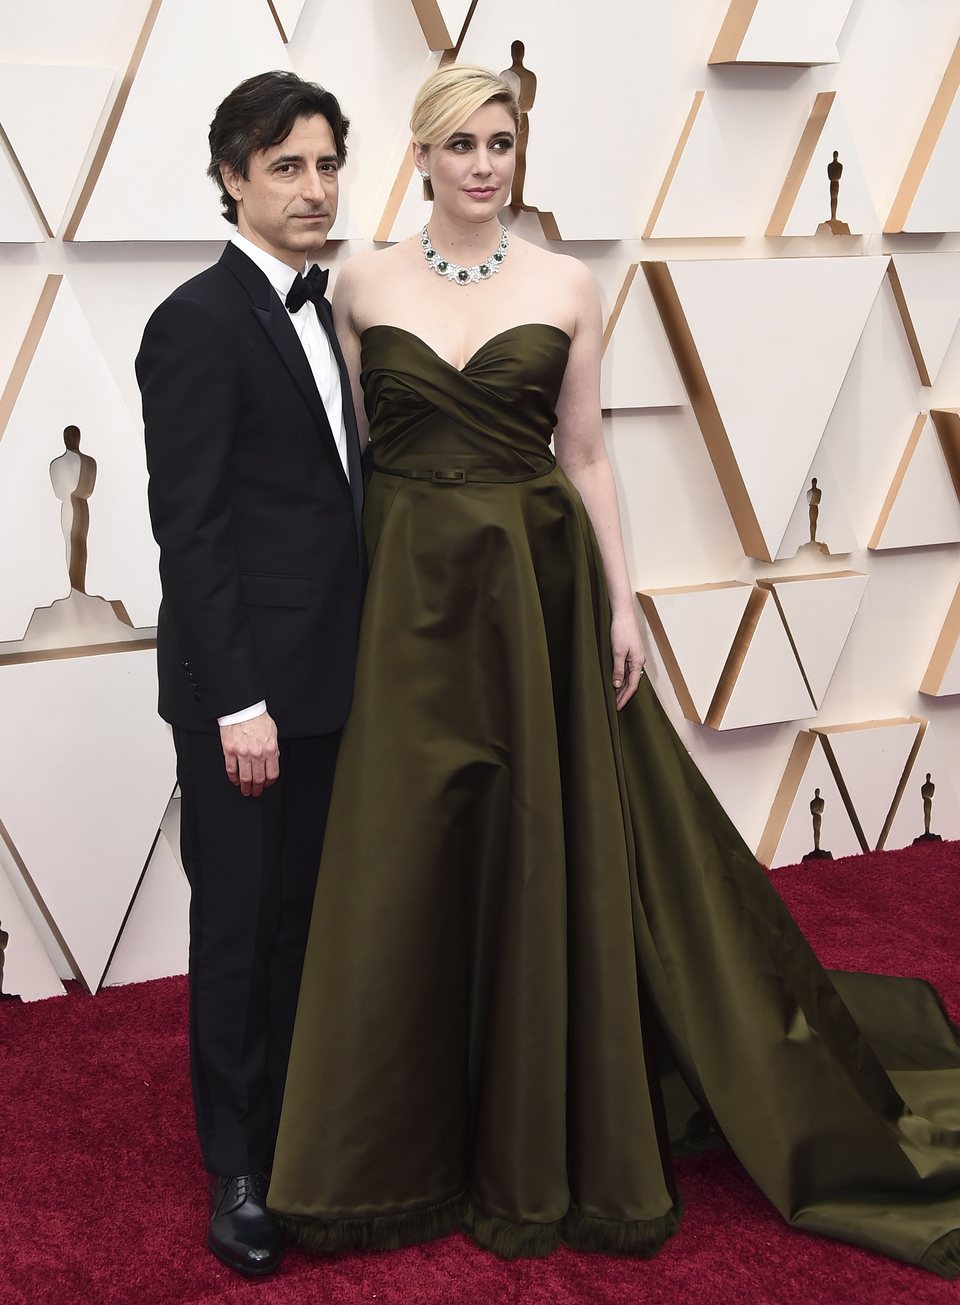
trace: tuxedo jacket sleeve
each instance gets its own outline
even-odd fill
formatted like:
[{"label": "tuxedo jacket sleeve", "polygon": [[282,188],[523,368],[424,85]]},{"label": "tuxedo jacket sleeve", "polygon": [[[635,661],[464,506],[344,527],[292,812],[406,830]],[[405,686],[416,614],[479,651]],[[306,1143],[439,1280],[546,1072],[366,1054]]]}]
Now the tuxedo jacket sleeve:
[{"label": "tuxedo jacket sleeve", "polygon": [[184,728],[214,729],[217,718],[265,698],[282,736],[328,733],[340,727],[349,709],[363,567],[358,517],[361,478],[352,411],[344,410],[355,473],[348,482],[295,329],[265,276],[231,244],[218,264],[178,289],[155,311],[146,328],[136,366],[143,402],[151,519],[159,547],[163,599],[157,631],[161,715]]}]

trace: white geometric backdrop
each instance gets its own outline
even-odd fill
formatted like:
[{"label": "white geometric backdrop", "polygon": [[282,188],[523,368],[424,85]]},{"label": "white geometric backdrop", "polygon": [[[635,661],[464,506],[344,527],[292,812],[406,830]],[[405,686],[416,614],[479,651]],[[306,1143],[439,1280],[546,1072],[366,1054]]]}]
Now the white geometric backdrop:
[{"label": "white geometric backdrop", "polygon": [[[622,500],[627,557],[646,620],[650,674],[684,741],[748,842],[776,865],[812,849],[814,802],[821,802],[820,843],[835,854],[906,844],[923,832],[926,774],[931,774],[933,831],[960,838],[960,171],[960,7],[951,0],[826,0],[819,5],[686,0],[651,6],[630,0],[350,0],[0,0],[0,710],[7,728],[0,770],[0,923],[8,935],[3,990],[39,998],[73,974],[90,987],[183,971],[188,897],[176,850],[178,815],[169,732],[156,718],[152,639],[158,593],[155,550],[146,524],[139,400],[132,367],[145,319],[171,288],[215,260],[229,231],[205,172],[207,126],[217,103],[242,76],[286,66],[335,90],[352,121],[341,213],[328,254],[333,273],[353,251],[415,230],[426,214],[407,159],[409,106],[418,83],[445,57],[509,68],[520,40],[530,103],[523,210],[509,219],[519,235],[578,255],[598,278],[608,323],[603,386],[605,428]],[[83,593],[71,586],[65,537],[81,499],[90,515]],[[843,163],[837,215],[852,234],[830,234],[829,162]]]}]

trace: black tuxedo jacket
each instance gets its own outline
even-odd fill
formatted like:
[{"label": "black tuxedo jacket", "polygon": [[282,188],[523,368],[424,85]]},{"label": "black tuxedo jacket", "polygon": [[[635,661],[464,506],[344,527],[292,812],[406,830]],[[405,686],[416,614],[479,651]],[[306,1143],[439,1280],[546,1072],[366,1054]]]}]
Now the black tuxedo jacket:
[{"label": "black tuxedo jacket", "polygon": [[350,473],[348,482],[305,353],[283,304],[260,269],[231,243],[218,263],[179,287],[154,313],[146,327],[136,365],[143,401],[151,519],[159,548],[163,598],[158,625],[159,711],[170,724],[190,729],[216,729],[216,719],[264,699],[282,737],[331,733],[344,723],[351,701],[357,631],[365,567],[360,520],[362,488],[358,440],[349,384],[326,302],[319,311],[340,369]]}]

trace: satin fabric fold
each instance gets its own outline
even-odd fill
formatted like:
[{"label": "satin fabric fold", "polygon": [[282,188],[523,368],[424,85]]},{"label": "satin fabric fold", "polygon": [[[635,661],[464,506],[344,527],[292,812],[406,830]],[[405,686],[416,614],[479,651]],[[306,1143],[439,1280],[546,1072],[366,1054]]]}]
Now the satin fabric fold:
[{"label": "satin fabric fold", "polygon": [[[378,470],[369,485],[364,519],[372,565],[361,632],[356,701],[341,744],[269,1200],[301,1243],[319,1249],[402,1245],[462,1226],[500,1255],[543,1254],[557,1244],[640,1255],[654,1252],[675,1227],[680,1208],[669,1154],[723,1137],[780,1212],[796,1226],[868,1247],[952,1276],[960,1271],[960,1045],[934,994],[917,981],[826,974],[680,743],[647,682],[619,716],[612,700],[608,605],[599,553],[583,506],[548,449],[570,340],[556,327],[527,323],[491,339],[458,372],[418,338],[394,326],[373,327],[363,335],[363,380]],[[408,477],[456,470],[458,482]]]}]

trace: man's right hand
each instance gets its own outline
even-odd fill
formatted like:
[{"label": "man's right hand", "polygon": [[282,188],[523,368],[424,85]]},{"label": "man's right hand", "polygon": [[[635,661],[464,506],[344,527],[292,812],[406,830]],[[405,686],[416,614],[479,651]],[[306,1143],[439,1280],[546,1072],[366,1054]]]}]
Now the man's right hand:
[{"label": "man's right hand", "polygon": [[242,722],[219,727],[227,775],[232,784],[239,786],[243,795],[257,797],[277,780],[279,773],[279,750],[276,725],[267,711]]}]

